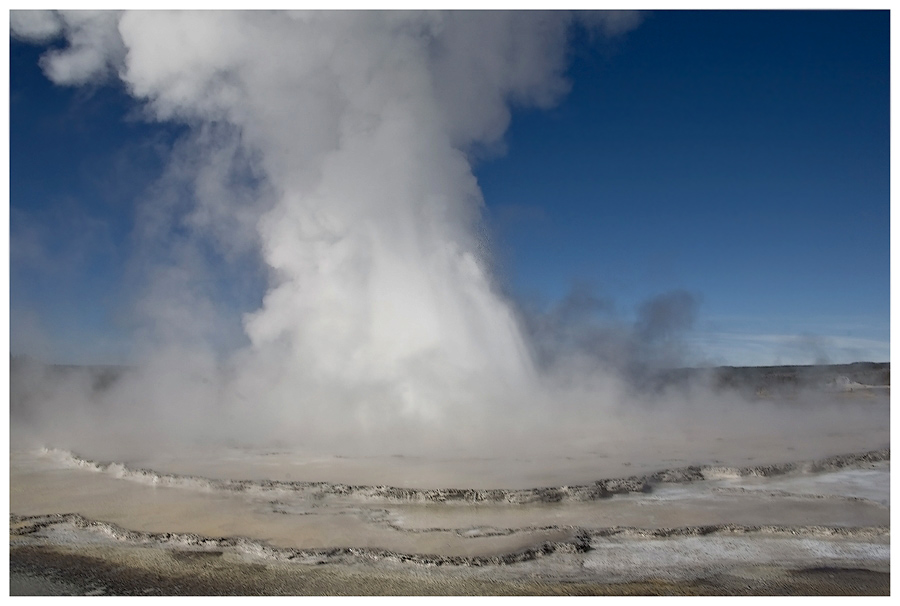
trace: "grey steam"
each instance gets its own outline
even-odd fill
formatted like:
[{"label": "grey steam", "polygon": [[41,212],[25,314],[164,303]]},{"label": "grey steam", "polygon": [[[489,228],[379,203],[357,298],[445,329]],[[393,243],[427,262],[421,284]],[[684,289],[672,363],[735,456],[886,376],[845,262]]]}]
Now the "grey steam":
[{"label": "grey steam", "polygon": [[[98,86],[119,80],[149,120],[185,125],[188,132],[171,151],[170,165],[157,188],[146,195],[137,218],[135,261],[144,279],[136,307],[146,326],[144,360],[127,376],[100,390],[85,378],[51,382],[35,379],[41,406],[28,410],[28,424],[63,446],[117,442],[121,448],[226,440],[242,443],[276,442],[329,450],[352,447],[387,450],[496,448],[537,433],[555,441],[585,424],[613,432],[630,390],[614,362],[624,350],[652,346],[661,363],[667,360],[666,331],[690,322],[696,302],[683,292],[649,303],[632,333],[593,331],[566,347],[565,315],[578,312],[577,297],[556,314],[530,319],[500,293],[491,271],[490,250],[482,223],[482,196],[472,170],[472,156],[501,149],[512,106],[550,108],[564,97],[567,42],[573,27],[587,27],[600,36],[616,36],[640,24],[633,13],[495,12],[67,12],[13,11],[11,35],[36,43],[57,42],[40,60],[45,75],[60,86]],[[266,281],[263,298],[249,310],[229,308],[208,285],[216,265],[261,267]],[[660,319],[674,312],[675,324]]]}]

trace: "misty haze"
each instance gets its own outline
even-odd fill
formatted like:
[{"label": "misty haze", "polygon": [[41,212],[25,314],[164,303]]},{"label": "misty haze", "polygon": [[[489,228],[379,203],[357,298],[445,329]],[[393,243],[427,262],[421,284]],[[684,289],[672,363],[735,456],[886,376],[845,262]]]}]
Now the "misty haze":
[{"label": "misty haze", "polygon": [[[11,593],[203,594],[889,593],[890,372],[888,334],[887,14],[552,12],[172,12],[12,11],[11,23],[11,260],[10,465]],[[826,143],[791,149],[830,111],[866,116],[855,137],[860,165],[832,166],[820,149],[842,145],[843,122],[834,122]],[[819,55],[768,56],[797,23],[821,33]],[[818,74],[818,62],[853,66],[807,86],[819,104],[808,112],[792,69]],[[745,108],[727,75],[745,53],[757,58]],[[859,72],[870,78],[845,99],[820,94],[820,87],[844,85]],[[758,52],[720,38],[728,27],[765,45]],[[868,43],[845,52],[833,29],[839,26]],[[872,170],[850,194],[828,179],[850,180]],[[701,56],[677,33],[696,26]],[[844,258],[829,257],[836,236]]]}]

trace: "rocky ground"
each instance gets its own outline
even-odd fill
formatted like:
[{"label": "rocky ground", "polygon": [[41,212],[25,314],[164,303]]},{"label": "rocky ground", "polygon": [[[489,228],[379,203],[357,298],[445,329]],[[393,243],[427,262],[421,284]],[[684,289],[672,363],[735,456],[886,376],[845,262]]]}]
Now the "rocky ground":
[{"label": "rocky ground", "polygon": [[161,550],[148,547],[104,547],[22,546],[10,550],[10,595],[325,595],[363,596],[386,595],[816,595],[890,595],[889,572],[865,569],[828,567],[786,568],[759,565],[723,573],[713,573],[690,580],[649,579],[629,582],[577,582],[542,579],[513,581],[472,578],[457,574],[449,575],[439,568],[431,568],[391,571],[334,564],[317,565],[278,563],[263,564],[238,560],[222,551],[195,551]]}]

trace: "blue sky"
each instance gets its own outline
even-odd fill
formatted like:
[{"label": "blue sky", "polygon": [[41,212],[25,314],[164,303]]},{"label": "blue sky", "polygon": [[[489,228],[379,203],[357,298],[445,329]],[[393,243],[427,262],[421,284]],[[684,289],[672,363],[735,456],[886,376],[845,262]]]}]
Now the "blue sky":
[{"label": "blue sky", "polygon": [[523,292],[550,298],[561,296],[574,278],[613,298],[625,316],[642,300],[666,289],[687,289],[701,301],[691,338],[714,359],[736,363],[810,363],[819,358],[845,362],[858,356],[887,359],[889,335],[889,21],[886,13],[663,12],[647,15],[643,23],[614,46],[575,50],[570,73],[573,91],[557,110],[519,115],[508,132],[508,156],[480,167],[479,178],[487,200],[501,217],[513,284]]},{"label": "blue sky", "polygon": [[[695,322],[683,336],[690,352],[686,362],[737,365],[888,360],[890,307],[889,13],[879,12],[661,12],[646,14],[640,26],[614,41],[589,40],[583,33],[574,38],[568,75],[573,89],[553,110],[514,110],[504,155],[478,160],[475,171],[485,198],[502,283],[522,305],[549,308],[578,284],[610,302],[616,321],[629,324],[644,301],[670,291],[688,291],[698,303]],[[39,70],[40,46],[10,42],[10,294],[12,351],[68,362],[115,362],[129,359],[135,336],[128,310],[139,287],[129,264],[137,202],[149,193],[183,127],[141,121],[133,101],[113,85],[81,89],[55,86]],[[249,308],[260,293],[242,293],[240,305]]]}]

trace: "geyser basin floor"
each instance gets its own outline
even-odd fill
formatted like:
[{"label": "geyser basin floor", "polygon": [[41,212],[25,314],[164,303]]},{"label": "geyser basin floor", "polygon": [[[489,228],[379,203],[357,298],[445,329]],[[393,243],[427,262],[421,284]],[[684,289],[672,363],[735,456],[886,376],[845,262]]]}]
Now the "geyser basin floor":
[{"label": "geyser basin floor", "polygon": [[[32,458],[30,471],[12,474],[11,507],[14,514],[30,516],[72,512],[126,529],[150,534],[179,533],[211,537],[243,537],[285,549],[369,548],[408,554],[429,554],[454,557],[492,557],[532,547],[547,541],[569,541],[584,529],[629,527],[647,529],[737,525],[785,527],[814,526],[850,528],[889,526],[889,461],[852,460],[851,467],[836,471],[778,477],[769,488],[765,479],[743,477],[656,485],[650,493],[634,492],[587,500],[550,493],[510,493],[493,501],[433,501],[444,497],[430,493],[403,497],[374,495],[363,488],[349,492],[319,487],[280,488],[261,483],[234,488],[204,485],[201,480],[150,476],[114,465],[102,471],[95,467],[61,468],[55,453],[41,456],[52,462],[40,470]],[[17,467],[25,467],[22,454],[13,459]],[[888,455],[882,452],[870,458],[881,459]],[[532,502],[509,503],[509,498]]]},{"label": "geyser basin floor", "polygon": [[15,445],[10,458],[10,553],[13,592],[376,594],[707,593],[887,594],[889,590],[890,499],[889,400],[886,394],[845,397],[827,416],[815,414],[817,408],[785,408],[785,424],[701,424],[664,425],[600,444],[590,438],[525,443],[519,452],[480,457],[314,457],[290,450],[219,449],[199,453],[97,461],[67,451]]},{"label": "geyser basin floor", "polygon": [[[883,448],[863,454],[753,466],[734,461],[695,467],[660,464],[654,469],[669,471],[629,480],[536,490],[439,491],[297,482],[248,481],[156,473],[133,465],[92,463],[64,451],[35,449],[11,452],[11,565],[14,592],[320,593],[885,593],[889,592],[889,450]],[[869,445],[882,446],[878,435],[868,437]],[[568,479],[562,458],[558,477]],[[253,456],[242,463],[256,469]]]}]

